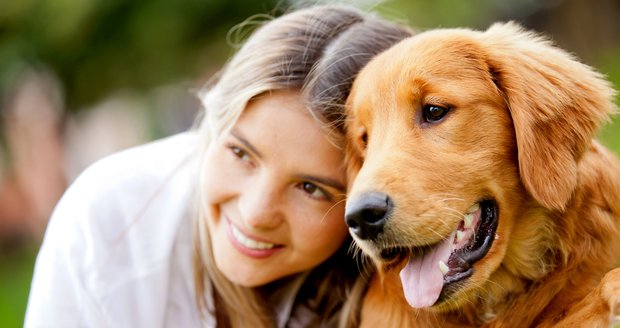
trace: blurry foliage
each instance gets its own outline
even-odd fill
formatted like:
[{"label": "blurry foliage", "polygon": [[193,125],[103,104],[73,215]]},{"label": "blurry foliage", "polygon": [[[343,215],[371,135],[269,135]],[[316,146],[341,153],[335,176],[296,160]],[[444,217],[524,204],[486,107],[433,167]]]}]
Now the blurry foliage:
[{"label": "blurry foliage", "polygon": [[[620,44],[618,47],[606,53],[600,55],[600,69],[611,81],[613,83],[616,90],[620,90]],[[612,117],[612,121],[603,127],[602,131],[600,133],[600,138],[602,142],[613,150],[620,156],[620,91],[616,96],[616,103],[619,107],[617,114]]]},{"label": "blurry foliage", "polygon": [[20,65],[46,65],[54,70],[64,85],[68,110],[77,109],[98,100],[112,90],[126,87],[130,88],[147,89],[182,78],[199,78],[206,68],[220,66],[230,53],[229,47],[224,44],[225,36],[229,29],[253,14],[271,12],[276,5],[275,0],[101,0],[0,0],[0,88],[7,87],[13,76],[12,72],[20,69]]},{"label": "blurry foliage", "polygon": [[0,250],[0,327],[22,327],[27,301],[29,288],[33,273],[33,264],[35,260],[36,249],[26,248],[21,248],[10,251]]}]

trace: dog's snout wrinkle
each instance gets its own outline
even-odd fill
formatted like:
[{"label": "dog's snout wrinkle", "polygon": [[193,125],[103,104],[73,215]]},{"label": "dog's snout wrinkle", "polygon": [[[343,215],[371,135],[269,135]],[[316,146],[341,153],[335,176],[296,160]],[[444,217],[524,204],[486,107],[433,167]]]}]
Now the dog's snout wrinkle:
[{"label": "dog's snout wrinkle", "polygon": [[380,192],[368,192],[359,197],[347,206],[345,218],[347,225],[353,233],[362,239],[374,239],[381,233],[392,209],[392,201],[388,195]]}]

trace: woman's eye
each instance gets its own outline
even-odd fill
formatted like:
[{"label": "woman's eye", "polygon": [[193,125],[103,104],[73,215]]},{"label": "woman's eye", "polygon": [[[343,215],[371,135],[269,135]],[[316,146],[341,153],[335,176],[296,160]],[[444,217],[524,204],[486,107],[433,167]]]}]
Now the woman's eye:
[{"label": "woman's eye", "polygon": [[424,120],[425,122],[434,123],[440,121],[447,114],[449,110],[448,108],[436,105],[427,105],[423,107],[423,112]]},{"label": "woman's eye", "polygon": [[326,200],[330,199],[329,195],[321,188],[314,184],[309,182],[302,182],[300,186],[301,189],[308,194],[311,198],[321,200]]},{"label": "woman's eye", "polygon": [[250,156],[249,155],[246,151],[239,147],[235,146],[229,146],[230,149],[235,156],[240,159],[244,161],[248,161],[250,160]]}]

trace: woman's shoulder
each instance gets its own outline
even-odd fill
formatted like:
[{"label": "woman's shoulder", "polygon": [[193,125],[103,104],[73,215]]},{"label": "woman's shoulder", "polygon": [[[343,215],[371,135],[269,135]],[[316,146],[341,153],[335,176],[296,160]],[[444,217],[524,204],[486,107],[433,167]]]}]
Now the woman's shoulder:
[{"label": "woman's shoulder", "polygon": [[91,184],[97,185],[96,189],[124,187],[118,183],[132,183],[149,182],[142,179],[153,180],[168,175],[174,168],[192,159],[196,154],[197,135],[193,132],[186,132],[124,150],[101,159],[90,166],[80,174],[72,186],[86,187]]},{"label": "woman's shoulder", "polygon": [[47,311],[38,306],[62,291],[69,296],[62,300],[54,300],[57,304],[55,309],[76,308],[87,309],[81,315],[89,320],[99,318],[112,326],[122,323],[150,326],[157,325],[162,316],[153,316],[152,312],[167,313],[169,303],[183,304],[183,308],[193,305],[193,290],[186,285],[191,283],[191,250],[192,220],[197,167],[196,137],[195,133],[184,133],[114,154],[95,163],[81,174],[62,197],[53,213],[38,257],[33,281],[32,312]]},{"label": "woman's shoulder", "polygon": [[[171,247],[175,232],[191,211],[195,187],[197,162],[196,137],[194,133],[184,133],[126,150],[102,159],[88,168],[74,181],[60,200],[51,217],[46,237],[76,235],[87,251],[93,252],[87,261],[93,260],[99,261],[113,248],[140,250],[141,252],[131,254],[140,257],[142,251],[154,255],[161,247]],[[157,244],[151,249],[146,250],[141,244]],[[166,253],[166,248],[159,252]]]},{"label": "woman's shoulder", "polygon": [[196,134],[188,132],[152,142],[122,151],[104,158],[94,163],[78,176],[68,189],[65,195],[71,197],[87,198],[89,204],[96,205],[98,202],[122,198],[130,198],[135,200],[143,197],[150,191],[154,191],[163,183],[187,173],[191,168],[197,157],[196,146]]}]

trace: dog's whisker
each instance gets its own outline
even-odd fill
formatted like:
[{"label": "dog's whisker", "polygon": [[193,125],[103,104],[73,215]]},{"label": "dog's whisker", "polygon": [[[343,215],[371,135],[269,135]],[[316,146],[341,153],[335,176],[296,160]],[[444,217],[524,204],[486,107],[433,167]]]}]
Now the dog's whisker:
[{"label": "dog's whisker", "polygon": [[323,222],[325,219],[329,214],[331,210],[332,210],[342,203],[343,203],[347,200],[345,199],[341,199],[332,205],[326,212],[320,221]]},{"label": "dog's whisker", "polygon": [[443,193],[445,194],[435,194],[428,196],[428,199],[432,199],[445,200],[464,201],[464,199],[460,197],[459,198],[457,194],[447,194]]},{"label": "dog's whisker", "polygon": [[443,207],[442,209],[446,210],[447,211],[460,217],[462,217],[466,214],[462,212],[453,208],[449,207]]},{"label": "dog's whisker", "polygon": [[429,229],[431,233],[432,233],[436,235],[440,238],[442,239],[446,237],[433,229]]}]

